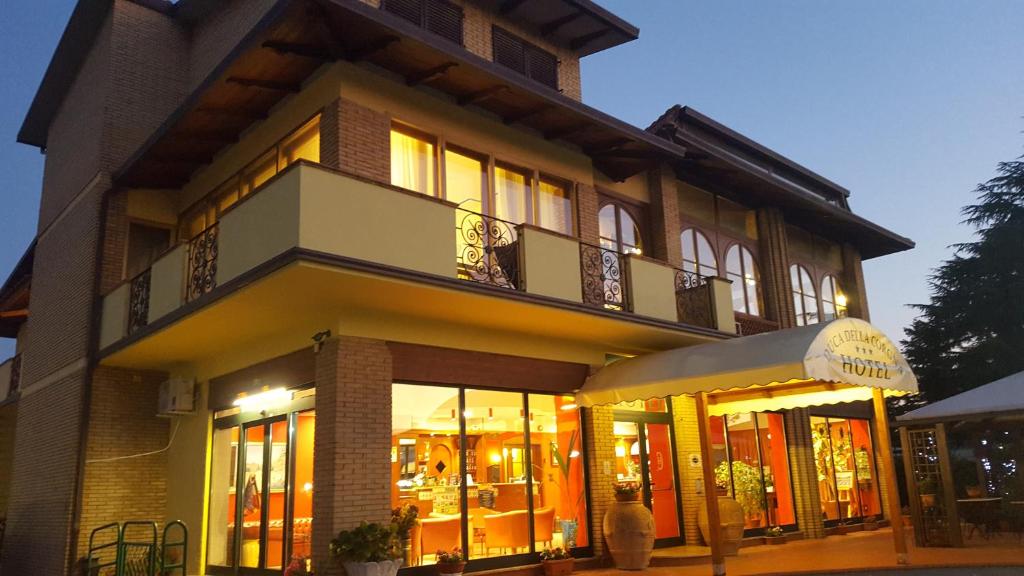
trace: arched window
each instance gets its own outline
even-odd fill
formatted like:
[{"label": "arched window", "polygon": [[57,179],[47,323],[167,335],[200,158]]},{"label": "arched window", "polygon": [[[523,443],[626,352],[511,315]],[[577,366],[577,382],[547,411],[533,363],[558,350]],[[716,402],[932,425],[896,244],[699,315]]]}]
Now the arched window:
[{"label": "arched window", "polygon": [[761,304],[759,271],[750,250],[744,246],[737,244],[730,247],[726,254],[726,276],[732,283],[733,306],[735,311],[759,316]]},{"label": "arched window", "polygon": [[694,272],[703,277],[709,277],[718,275],[717,258],[710,242],[706,235],[694,228],[688,228],[681,233],[681,240],[683,264],[683,269],[689,272]]},{"label": "arched window", "polygon": [[810,274],[806,268],[798,264],[792,264],[790,270],[797,326],[802,326],[819,323],[819,318],[815,286]]},{"label": "arched window", "polygon": [[617,204],[610,203],[601,208],[599,215],[599,226],[600,242],[602,247],[615,250],[622,253],[642,254],[642,244],[640,231],[635,221],[626,209]]},{"label": "arched window", "polygon": [[821,288],[821,296],[823,319],[825,321],[829,321],[839,317],[845,316],[846,297],[842,294],[836,276],[829,274],[822,279]]}]

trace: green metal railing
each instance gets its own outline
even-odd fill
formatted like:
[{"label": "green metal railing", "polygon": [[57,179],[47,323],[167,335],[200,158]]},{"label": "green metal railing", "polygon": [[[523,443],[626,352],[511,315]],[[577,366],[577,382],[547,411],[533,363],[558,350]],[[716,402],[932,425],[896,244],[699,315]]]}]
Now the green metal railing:
[{"label": "green metal railing", "polygon": [[184,522],[176,520],[165,525],[162,535],[159,539],[157,522],[143,521],[131,521],[120,524],[115,522],[98,527],[91,532],[86,566],[88,576],[186,576],[188,531]]}]

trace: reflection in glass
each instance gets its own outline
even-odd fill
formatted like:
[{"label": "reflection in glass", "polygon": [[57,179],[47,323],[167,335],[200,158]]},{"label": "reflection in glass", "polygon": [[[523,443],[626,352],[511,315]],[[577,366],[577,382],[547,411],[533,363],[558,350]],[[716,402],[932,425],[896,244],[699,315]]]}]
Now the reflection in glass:
[{"label": "reflection in glass", "polygon": [[245,440],[242,455],[242,492],[240,501],[242,522],[241,556],[239,565],[245,567],[258,567],[262,547],[260,537],[263,508],[266,504],[263,480],[265,425],[244,427]]},{"label": "reflection in glass", "polygon": [[573,396],[529,395],[531,443],[540,446],[540,460],[533,462],[533,478],[540,488],[533,501],[535,544],[537,551],[547,547],[582,547],[588,545],[588,533],[583,460],[582,454],[583,450],[579,414]]},{"label": "reflection in glass", "polygon": [[790,272],[793,294],[794,308],[796,312],[796,322],[798,326],[810,325],[818,323],[817,299],[816,297],[814,283],[807,269],[801,265],[793,264],[790,268]]},{"label": "reflection in glass", "polygon": [[821,298],[823,313],[823,320],[827,322],[837,318],[841,315],[842,309],[838,302],[838,298],[840,290],[835,276],[829,274],[822,279],[821,288]]},{"label": "reflection in glass", "polygon": [[212,462],[209,513],[211,520],[209,526],[207,556],[209,564],[220,566],[233,566],[234,553],[233,536],[235,521],[235,506],[237,474],[236,463],[239,433],[238,426],[230,428],[214,429],[211,448]]},{"label": "reflection in glass", "polygon": [[738,244],[733,246],[726,252],[726,278],[732,281],[733,306],[735,311],[760,316],[760,280],[759,271],[750,250],[744,246]]},{"label": "reflection in glass", "polygon": [[718,275],[717,264],[717,258],[709,240],[702,232],[690,227],[682,232],[681,237],[683,264],[683,269],[689,272],[693,272],[703,277],[710,277]]},{"label": "reflection in glass", "polygon": [[880,513],[880,502],[874,467],[874,455],[870,434],[869,421],[862,419],[825,418],[811,416],[811,423],[815,456],[823,514],[826,520],[838,520],[876,515]]},{"label": "reflection in glass", "polygon": [[623,207],[616,204],[607,204],[599,212],[599,234],[602,247],[614,250],[623,253],[629,253],[642,254],[641,234],[635,221],[629,213]]}]

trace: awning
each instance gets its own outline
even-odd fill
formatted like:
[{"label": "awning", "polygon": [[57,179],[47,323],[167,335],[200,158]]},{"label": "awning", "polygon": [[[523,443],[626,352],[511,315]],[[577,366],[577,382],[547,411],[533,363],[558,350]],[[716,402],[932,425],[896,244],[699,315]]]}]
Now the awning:
[{"label": "awning", "polygon": [[967,391],[930,404],[897,417],[898,423],[902,425],[928,422],[957,420],[966,421],[1000,417],[1015,416],[1024,419],[1024,371],[1022,371]]},{"label": "awning", "polygon": [[887,397],[918,393],[917,379],[897,347],[881,331],[862,319],[844,318],[826,323],[666,351],[618,361],[605,367],[589,378],[577,395],[578,404],[585,407],[660,397],[708,393],[709,413],[715,415],[753,411],[776,410],[872,399],[872,389],[882,389]]}]

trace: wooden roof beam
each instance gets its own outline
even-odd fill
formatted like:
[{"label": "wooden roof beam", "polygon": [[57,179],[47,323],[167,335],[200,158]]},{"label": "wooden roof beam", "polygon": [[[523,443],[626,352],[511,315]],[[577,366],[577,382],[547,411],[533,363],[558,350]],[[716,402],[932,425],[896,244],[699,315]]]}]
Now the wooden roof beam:
[{"label": "wooden roof beam", "polygon": [[559,129],[556,129],[544,132],[544,138],[550,140],[559,139],[585,131],[592,127],[588,124],[578,124]]},{"label": "wooden roof beam", "polygon": [[447,74],[449,70],[457,66],[456,62],[446,62],[442,64],[410,75],[406,77],[406,84],[410,86],[414,86],[437,79]]},{"label": "wooden roof beam", "polygon": [[592,156],[599,156],[615,150],[617,150],[634,141],[627,138],[619,138],[601,147],[592,147],[585,150],[585,153]]},{"label": "wooden roof beam", "polygon": [[196,112],[207,114],[240,119],[251,121],[262,120],[267,118],[267,113],[262,111],[237,107],[200,106],[195,109]]},{"label": "wooden roof beam", "polygon": [[509,125],[520,122],[529,118],[540,114],[552,108],[552,105],[545,104],[531,109],[514,114],[511,114],[503,118],[503,122],[507,125]]},{"label": "wooden roof beam", "polygon": [[461,106],[465,106],[480,103],[508,90],[509,90],[509,86],[503,84],[501,85],[497,85],[474,92],[462,96],[458,98],[458,104]]},{"label": "wooden roof beam", "polygon": [[325,62],[333,61],[337,59],[335,55],[328,49],[318,45],[274,41],[268,40],[263,43],[262,46],[282,55],[293,55]]},{"label": "wooden roof beam", "polygon": [[602,28],[602,29],[576,38],[570,41],[570,49],[577,50],[584,48],[588,44],[606,35],[610,32],[610,28]]},{"label": "wooden roof beam", "polygon": [[297,93],[301,91],[301,84],[297,83],[283,82],[274,81],[255,78],[232,77],[227,78],[226,82],[232,84],[264,90],[282,92]]},{"label": "wooden roof beam", "polygon": [[542,37],[548,37],[557,32],[561,28],[584,16],[583,11],[577,11],[553,20],[541,25],[540,30]]},{"label": "wooden roof beam", "polygon": [[363,60],[376,53],[387,48],[392,44],[400,41],[399,37],[391,35],[387,35],[366,43],[364,45],[348,49],[345,53],[345,59],[351,62],[357,62]]},{"label": "wooden roof beam", "polygon": [[168,134],[168,138],[177,141],[199,142],[212,144],[227,145],[237,142],[238,138],[236,133],[225,131],[185,131],[181,132],[173,132]]}]

